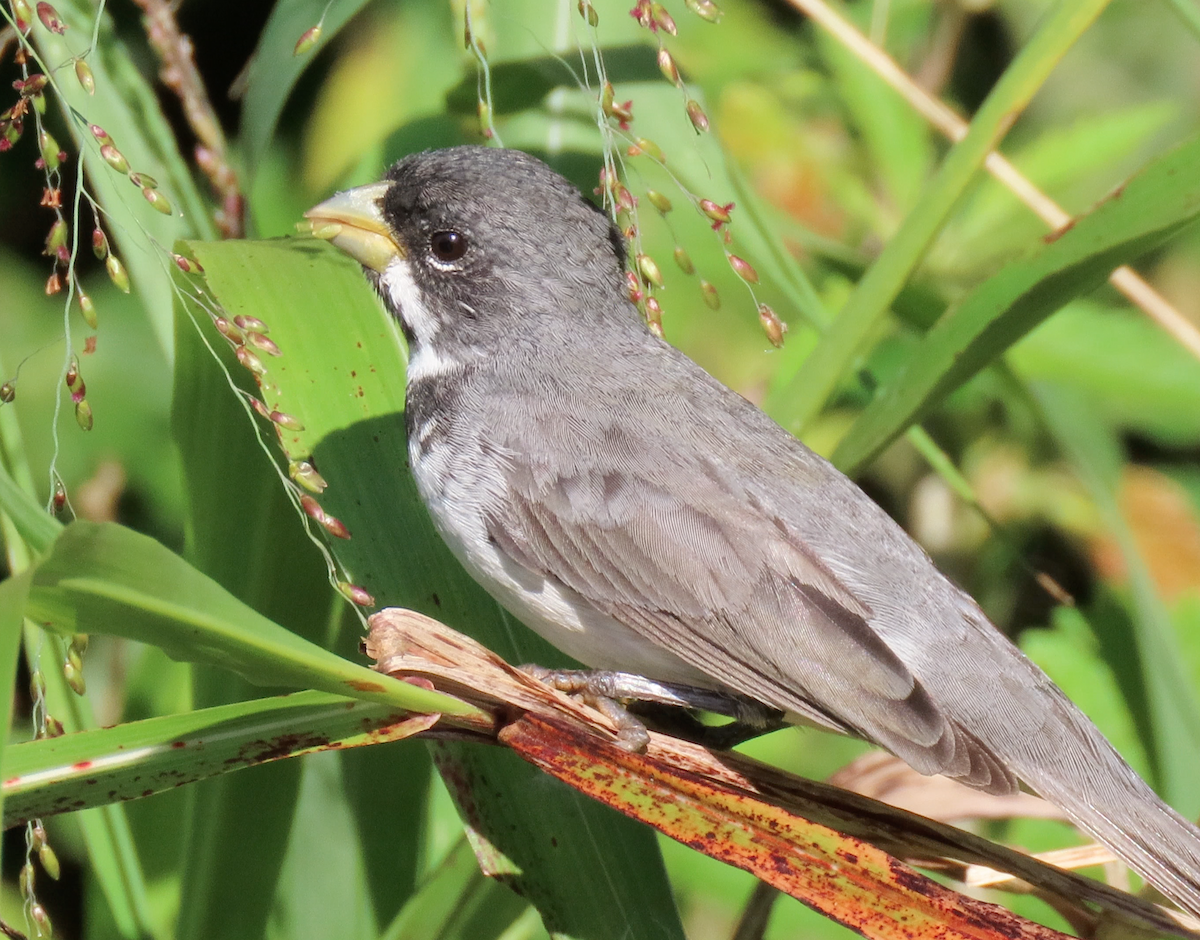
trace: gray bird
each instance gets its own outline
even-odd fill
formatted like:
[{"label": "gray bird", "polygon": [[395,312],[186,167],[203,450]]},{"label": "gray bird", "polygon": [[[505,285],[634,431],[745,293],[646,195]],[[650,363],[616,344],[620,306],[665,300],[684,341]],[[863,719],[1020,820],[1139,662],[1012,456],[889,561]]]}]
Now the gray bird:
[{"label": "gray bird", "polygon": [[924,774],[940,773],[990,793],[1012,793],[1023,780],[1189,912],[1200,916],[1200,831],[1160,800],[1067,697],[991,624],[975,602],[940,573],[923,550],[847,477],[647,328],[626,293],[624,242],[618,230],[567,181],[536,159],[517,151],[465,146],[411,156],[394,165],[382,182],[340,194],[309,211],[321,234],[359,260],[409,341],[406,412],[412,472],[438,530],[467,571],[507,609],[563,651],[589,666],[744,695],[802,721],[878,743]]}]

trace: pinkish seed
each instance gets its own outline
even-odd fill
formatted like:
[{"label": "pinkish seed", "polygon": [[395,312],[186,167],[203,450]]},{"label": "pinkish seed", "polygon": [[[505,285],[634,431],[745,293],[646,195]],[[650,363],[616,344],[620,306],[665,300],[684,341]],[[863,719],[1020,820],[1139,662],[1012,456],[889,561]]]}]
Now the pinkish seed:
[{"label": "pinkish seed", "polygon": [[351,536],[350,532],[340,520],[330,515],[326,515],[321,523],[328,533],[333,536],[340,539],[349,540]]},{"label": "pinkish seed", "polygon": [[657,63],[660,70],[666,80],[677,86],[681,85],[682,80],[677,66],[671,54],[664,48],[660,48],[657,55]]},{"label": "pinkish seed", "polygon": [[662,336],[662,311],[661,306],[657,299],[653,297],[647,297],[645,301],[646,318],[649,326],[657,335]]},{"label": "pinkish seed", "polygon": [[577,8],[580,15],[588,24],[591,28],[597,28],[599,21],[598,13],[592,4],[589,0],[578,0]]},{"label": "pinkish seed", "polygon": [[636,262],[638,270],[643,278],[657,287],[662,287],[664,282],[661,271],[654,260],[649,256],[643,253],[636,255]]},{"label": "pinkish seed", "polygon": [[236,350],[235,355],[241,365],[257,376],[261,377],[267,375],[267,368],[255,353],[245,346],[239,346]]},{"label": "pinkish seed", "polygon": [[124,266],[114,254],[109,254],[105,260],[106,269],[111,281],[118,289],[127,294],[130,293],[131,287],[128,275]]},{"label": "pinkish seed", "polygon": [[100,152],[101,156],[106,162],[111,167],[119,173],[126,173],[130,170],[128,162],[124,156],[112,143],[101,145]]},{"label": "pinkish seed", "polygon": [[723,12],[713,0],[685,0],[685,5],[694,13],[706,21],[712,23],[718,23],[723,16]]},{"label": "pinkish seed", "polygon": [[723,205],[718,204],[708,199],[701,199],[698,204],[702,212],[714,222],[713,229],[719,229],[721,225],[729,223],[731,219],[731,211],[736,206],[733,202]]},{"label": "pinkish seed", "polygon": [[263,334],[267,334],[269,330],[266,324],[256,317],[244,315],[240,315],[235,317],[233,322],[239,327],[244,330],[251,330]]},{"label": "pinkish seed", "polygon": [[787,324],[781,320],[772,308],[764,303],[760,303],[758,307],[760,322],[770,342],[777,348],[782,347],[784,343],[784,337],[788,330]]},{"label": "pinkish seed", "polygon": [[324,524],[326,517],[325,513],[316,499],[309,495],[300,495],[300,506],[306,514],[315,521]]},{"label": "pinkish seed", "polygon": [[281,352],[278,346],[271,339],[256,331],[251,330],[245,333],[245,339],[247,343],[261,350],[274,357],[280,356]]},{"label": "pinkish seed", "polygon": [[728,254],[727,257],[730,264],[734,271],[745,281],[756,284],[759,283],[759,277],[756,271],[750,263],[736,255]]},{"label": "pinkish seed", "polygon": [[94,330],[98,328],[98,320],[93,300],[82,289],[78,289],[77,295],[80,308],[83,317],[88,326]]},{"label": "pinkish seed", "polygon": [[305,30],[296,42],[293,49],[293,56],[301,56],[311,51],[316,45],[320,39],[322,32],[322,25],[319,23]]},{"label": "pinkish seed", "polygon": [[54,6],[44,0],[36,4],[37,15],[45,28],[54,33],[61,35],[66,32],[66,26],[59,16],[57,11]]},{"label": "pinkish seed", "polygon": [[718,310],[721,304],[720,297],[716,287],[705,280],[701,280],[700,285],[704,302],[711,310]]},{"label": "pinkish seed", "polygon": [[637,277],[632,271],[626,271],[627,293],[630,301],[636,304],[642,300],[644,295]]},{"label": "pinkish seed", "polygon": [[364,588],[341,580],[337,585],[339,592],[348,600],[358,606],[365,607],[371,607],[375,606],[375,598]]},{"label": "pinkish seed", "polygon": [[219,316],[213,319],[214,325],[219,332],[234,344],[241,345],[245,340],[244,335],[240,329],[229,322],[225,317]]},{"label": "pinkish seed", "polygon": [[656,26],[668,34],[673,36],[677,35],[677,28],[675,22],[662,3],[655,2],[651,2],[651,12]]},{"label": "pinkish seed", "polygon": [[298,419],[291,415],[278,411],[271,411],[268,418],[274,423],[283,428],[292,431],[299,432],[304,430],[304,426]]},{"label": "pinkish seed", "polygon": [[77,80],[86,93],[90,95],[95,95],[95,84],[93,72],[87,62],[80,58],[75,59],[74,68]]},{"label": "pinkish seed", "polygon": [[23,35],[28,33],[32,23],[33,15],[32,10],[26,0],[13,0],[13,9],[16,28]]},{"label": "pinkish seed", "polygon": [[173,208],[168,198],[160,191],[145,185],[142,189],[143,196],[156,211],[168,216],[173,214]]},{"label": "pinkish seed", "polygon": [[262,401],[257,398],[252,396],[248,396],[252,407],[259,415],[270,421],[272,413]]}]

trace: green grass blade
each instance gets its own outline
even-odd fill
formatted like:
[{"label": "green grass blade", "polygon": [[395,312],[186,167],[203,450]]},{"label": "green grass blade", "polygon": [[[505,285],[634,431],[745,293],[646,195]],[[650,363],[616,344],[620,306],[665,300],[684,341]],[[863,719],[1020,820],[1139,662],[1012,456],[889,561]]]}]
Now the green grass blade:
[{"label": "green grass blade", "polygon": [[5,753],[5,827],[36,817],[148,796],[183,784],[272,761],[335,748],[347,748],[400,739],[425,726],[429,719],[386,705],[362,702],[323,692],[310,691],[264,698],[131,722],[12,745]]},{"label": "green grass blade", "polygon": [[883,316],[918,264],[974,175],[1063,56],[1106,6],[1109,0],[1060,0],[1004,73],[971,122],[966,136],[954,146],[914,209],[857,286],[829,330],[787,386],[773,397],[771,412],[789,429],[801,428],[820,411],[838,383],[851,371],[853,361],[869,333]]},{"label": "green grass blade", "polygon": [[94,633],[115,635],[160,646],[175,658],[206,662],[235,670],[254,683],[318,689],[422,712],[468,713],[473,709],[463,703],[384,676],[327,652],[266,619],[152,539],[113,523],[75,522],[64,528],[49,557],[37,567],[27,615],[61,633]]},{"label": "green grass blade", "polygon": [[[278,0],[261,34],[248,70],[246,92],[243,100],[240,133],[248,175],[252,178],[273,135],[286,101],[299,77],[316,55],[365,4],[368,0],[343,0],[334,4],[324,0]],[[295,45],[304,33],[319,23],[321,27],[320,35],[309,51],[299,56],[294,55]]]},{"label": "green grass blade", "polygon": [[[509,618],[461,569],[437,537],[408,474],[403,415],[404,358],[394,326],[383,316],[357,265],[321,242],[295,239],[270,242],[193,244],[206,273],[207,288],[230,315],[251,315],[264,320],[283,355],[269,360],[263,395],[269,408],[297,416],[306,430],[288,432],[281,438],[290,459],[310,458],[328,483],[320,504],[349,528],[352,537],[332,547],[352,582],[364,586],[381,605],[402,603],[468,632],[513,662],[564,663],[563,656]],[[567,934],[591,937],[678,937],[682,934],[655,840],[648,831],[564,787],[552,786],[527,764],[499,750],[456,745],[450,759],[484,771],[490,788],[478,798],[486,802],[486,823],[517,833],[508,844],[518,889],[536,900],[545,919]],[[550,863],[543,844],[521,830],[528,812],[554,821],[559,841],[574,847],[571,859]],[[584,915],[588,908],[607,911],[603,921]]]},{"label": "green grass blade", "polygon": [[[5,746],[11,735],[13,695],[17,671],[17,659],[20,649],[25,606],[33,573],[28,569],[20,574],[11,575],[0,582],[0,678],[0,729],[3,733],[0,744],[0,780],[7,779],[13,775],[14,760],[11,746]],[[0,810],[6,794],[0,792]]]},{"label": "green grass blade", "polygon": [[1200,182],[1193,170],[1200,159],[1200,138],[1195,138],[1155,161],[1063,234],[1043,245],[1029,258],[1013,262],[973,291],[932,329],[910,355],[907,366],[879,392],[835,452],[834,461],[850,472],[860,468],[941,400],[1068,301],[1102,284],[1114,268],[1133,260],[1165,241],[1200,215]]},{"label": "green grass blade", "polygon": [[464,838],[453,849],[381,934],[379,940],[405,940],[416,937],[444,940],[492,940],[499,937],[528,906],[528,902],[510,891],[499,882],[482,874],[470,844]]},{"label": "green grass blade", "polygon": [[1050,429],[1078,471],[1097,506],[1106,527],[1119,544],[1131,581],[1137,649],[1154,737],[1147,745],[1163,797],[1187,817],[1194,818],[1200,810],[1200,699],[1183,668],[1184,659],[1174,636],[1172,622],[1116,498],[1124,459],[1116,436],[1095,414],[1094,410],[1083,394],[1044,382],[1033,387]]},{"label": "green grass blade", "polygon": [[18,484],[4,464],[0,461],[0,510],[8,517],[16,531],[33,552],[40,553],[48,550],[63,527],[51,516]]}]

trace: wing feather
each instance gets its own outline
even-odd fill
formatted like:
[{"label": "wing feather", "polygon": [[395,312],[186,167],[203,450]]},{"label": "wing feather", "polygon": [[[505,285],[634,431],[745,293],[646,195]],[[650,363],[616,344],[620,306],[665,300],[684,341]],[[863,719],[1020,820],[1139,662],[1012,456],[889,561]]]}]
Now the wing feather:
[{"label": "wing feather", "polygon": [[946,773],[983,788],[1006,792],[1016,785],[1012,777],[976,740],[953,723],[871,625],[872,612],[798,538],[788,525],[745,494],[732,490],[719,468],[708,465],[690,473],[647,472],[634,461],[602,469],[583,455],[558,472],[510,449],[505,455],[505,501],[489,510],[485,523],[496,544],[519,565],[570,588],[600,610],[734,690],[818,723],[881,743],[924,773]]}]

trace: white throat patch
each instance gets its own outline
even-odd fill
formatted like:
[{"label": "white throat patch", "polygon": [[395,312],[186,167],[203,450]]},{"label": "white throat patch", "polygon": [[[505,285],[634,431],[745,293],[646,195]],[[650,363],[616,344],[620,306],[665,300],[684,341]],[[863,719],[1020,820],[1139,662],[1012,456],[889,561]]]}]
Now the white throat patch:
[{"label": "white throat patch", "polygon": [[425,307],[420,289],[413,278],[410,262],[401,258],[393,258],[380,278],[393,308],[397,312],[405,327],[413,336],[417,345],[427,345],[438,332],[440,325],[435,316]]},{"label": "white throat patch", "polygon": [[408,261],[397,258],[390,262],[381,279],[392,306],[398,313],[405,327],[413,338],[409,345],[406,381],[410,383],[444,375],[462,368],[462,363],[438,354],[438,344],[433,340],[442,326],[425,305],[421,292],[412,276],[412,270]]}]

